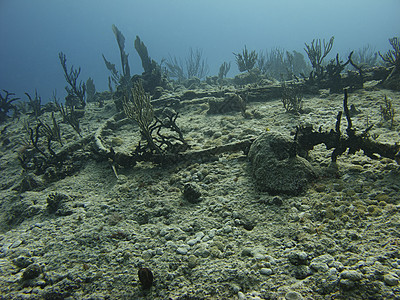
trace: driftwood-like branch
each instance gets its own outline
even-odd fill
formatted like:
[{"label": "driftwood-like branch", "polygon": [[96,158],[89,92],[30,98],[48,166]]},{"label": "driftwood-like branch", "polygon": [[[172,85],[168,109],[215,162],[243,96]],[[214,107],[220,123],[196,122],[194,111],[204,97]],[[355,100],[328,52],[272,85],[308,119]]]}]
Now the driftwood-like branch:
[{"label": "driftwood-like branch", "polygon": [[[254,102],[265,102],[274,101],[281,98],[282,92],[282,88],[281,83],[274,83],[276,84],[258,85],[248,85],[244,87],[236,89],[232,88],[226,88],[222,90],[190,90],[181,94],[177,93],[170,95],[165,95],[157,99],[151,101],[151,103],[154,108],[161,107],[167,107],[178,108],[187,105],[197,105],[201,103],[207,103],[209,99],[213,97],[218,98],[222,98],[228,93],[234,93],[240,95],[247,103]],[[374,68],[362,69],[362,74],[358,71],[349,71],[345,74],[340,74],[342,86],[348,86],[350,87],[357,86],[361,87],[364,82],[371,81],[380,81],[386,79],[392,70],[384,67],[372,67]],[[286,81],[286,84],[291,84],[298,89],[302,90],[304,94],[313,94],[315,91],[304,80]]]},{"label": "driftwood-like branch", "polygon": [[247,155],[248,152],[252,143],[254,142],[255,138],[251,138],[237,142],[235,142],[224,145],[214,147],[202,150],[193,151],[189,151],[182,154],[181,155],[180,159],[188,161],[191,160],[209,160],[217,155],[224,153],[237,152],[243,151],[243,153]]},{"label": "driftwood-like branch", "polygon": [[123,118],[123,114],[121,113],[113,116],[100,126],[93,135],[93,143],[94,151],[99,155],[111,161],[113,165],[134,166],[137,162],[144,161],[149,161],[157,163],[174,163],[188,161],[194,161],[198,160],[203,161],[209,161],[215,159],[215,156],[223,153],[243,151],[246,155],[254,139],[254,138],[202,150],[196,150],[177,153],[164,153],[160,155],[153,153],[142,155],[131,154],[116,152],[112,149],[104,145],[102,135],[106,131],[110,129],[114,129],[130,122],[129,118]]},{"label": "driftwood-like branch", "polygon": [[138,162],[143,161],[147,161],[159,164],[169,164],[180,163],[190,161],[211,161],[215,160],[216,156],[223,153],[238,152],[243,151],[244,154],[247,154],[255,138],[218,146],[202,150],[190,151],[182,153],[160,155],[153,153],[150,155],[143,155],[127,154],[119,152],[114,152],[113,148],[107,149],[104,147],[99,139],[96,140],[95,144],[99,149],[101,153],[111,160],[113,164],[127,166],[133,166]]},{"label": "driftwood-like branch", "polygon": [[360,150],[364,151],[364,154],[373,159],[378,159],[377,155],[395,160],[400,164],[400,145],[396,143],[393,145],[380,143],[370,139],[368,133],[371,129],[372,125],[367,128],[361,133],[356,133],[356,130],[352,128],[352,123],[348,107],[348,97],[347,90],[345,90],[343,105],[344,105],[344,112],[347,122],[346,135],[343,135],[340,130],[340,124],[342,115],[342,111],[338,113],[335,129],[328,132],[314,131],[312,127],[298,127],[295,139],[297,144],[296,148],[300,148],[306,150],[312,150],[315,145],[321,144],[325,144],[328,149],[334,149],[331,156],[332,161],[336,162],[338,156],[339,156],[348,150],[348,154],[353,154]]},{"label": "driftwood-like branch", "polygon": [[[332,153],[332,161],[336,162],[338,156],[347,151],[351,155],[361,149],[368,157],[375,159],[379,156],[396,160],[400,164],[400,145],[381,144],[369,138],[369,132],[373,126],[370,126],[362,132],[358,133],[353,128],[347,101],[348,97],[346,89],[343,103],[344,107],[344,112],[347,122],[346,134],[342,133],[340,128],[343,111],[338,112],[335,129],[328,132],[316,131],[310,126],[306,127],[298,127],[293,148],[293,156],[300,150],[304,150],[308,151],[313,149],[315,145],[321,144],[325,144],[328,149],[334,149]],[[160,155],[156,153],[144,152],[140,154],[134,152],[130,154],[116,152],[111,148],[106,147],[103,143],[102,138],[102,133],[108,129],[114,129],[122,124],[126,123],[129,119],[121,119],[123,115],[121,114],[111,118],[100,127],[94,135],[94,148],[95,152],[110,160],[116,165],[133,166],[140,161],[147,161],[157,163],[174,163],[188,161],[209,161],[215,159],[215,156],[224,153],[243,151],[246,155],[255,138],[253,138],[233,143],[202,150],[164,153]]]}]

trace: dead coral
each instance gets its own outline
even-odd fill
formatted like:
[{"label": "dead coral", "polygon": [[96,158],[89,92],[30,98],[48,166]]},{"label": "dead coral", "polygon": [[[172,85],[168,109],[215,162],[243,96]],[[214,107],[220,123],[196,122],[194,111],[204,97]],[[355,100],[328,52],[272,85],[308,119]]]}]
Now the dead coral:
[{"label": "dead coral", "polygon": [[[113,24],[112,25],[112,29],[117,41],[120,52],[121,63],[122,69],[122,74],[123,74],[120,78],[121,84],[125,84],[129,86],[130,78],[130,69],[128,59],[128,55],[125,51],[124,49],[125,45],[125,38],[119,29]],[[104,54],[103,57],[104,59]]]},{"label": "dead coral", "polygon": [[294,153],[300,149],[304,151],[312,150],[315,145],[321,144],[325,144],[328,149],[334,149],[331,156],[332,162],[336,162],[338,156],[339,156],[348,150],[348,154],[353,154],[360,150],[364,151],[364,154],[373,159],[377,159],[379,156],[389,158],[398,161],[400,153],[400,145],[396,144],[392,145],[379,143],[369,138],[369,132],[373,126],[372,124],[362,132],[358,134],[353,127],[349,109],[348,106],[348,95],[347,90],[345,90],[343,104],[343,109],[347,122],[346,135],[343,135],[340,129],[341,119],[343,114],[342,110],[338,112],[335,128],[327,132],[322,132],[322,130],[314,131],[312,126],[301,126],[297,128],[293,152]]}]

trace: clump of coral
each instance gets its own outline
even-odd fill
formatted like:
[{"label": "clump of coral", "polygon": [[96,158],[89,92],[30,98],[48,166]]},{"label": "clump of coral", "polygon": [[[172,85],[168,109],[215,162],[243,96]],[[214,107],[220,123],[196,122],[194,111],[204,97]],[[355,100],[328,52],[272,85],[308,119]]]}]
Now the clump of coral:
[{"label": "clump of coral", "polygon": [[[324,70],[323,66],[323,62],[324,58],[328,55],[332,48],[333,47],[334,37],[332,36],[327,44],[324,39],[321,43],[321,39],[315,39],[311,42],[311,46],[306,43],[305,44],[306,48],[304,49],[306,52],[313,68],[314,75],[320,79],[323,75]],[[322,50],[322,46],[323,44],[323,48]]]},{"label": "clump of coral", "polygon": [[149,160],[153,160],[161,163],[175,157],[177,153],[187,150],[189,146],[183,137],[183,135],[176,123],[178,115],[175,111],[169,108],[165,108],[160,116],[157,117],[150,102],[150,96],[145,92],[141,80],[134,84],[130,94],[124,98],[123,104],[125,113],[128,118],[134,120],[139,126],[142,137],[145,141],[143,145],[139,143],[136,148],[134,155],[135,160],[145,159]]},{"label": "clump of coral", "polygon": [[394,125],[394,122],[395,110],[392,103],[392,100],[385,95],[384,97],[384,101],[383,105],[380,105],[380,108],[381,116],[384,121],[388,121],[390,124],[390,129],[392,129]]},{"label": "clump of coral", "polygon": [[4,97],[0,92],[0,123],[3,123],[7,118],[10,111],[16,109],[16,106],[12,103],[15,101],[19,99],[20,98],[12,97],[12,96],[16,95],[13,93],[11,93],[5,90],[3,90],[5,93]]},{"label": "clump of coral", "polygon": [[238,68],[240,72],[249,71],[253,69],[257,61],[258,56],[255,50],[254,50],[250,52],[248,51],[246,46],[245,46],[241,53],[233,53],[235,57]]},{"label": "clump of coral", "polygon": [[400,42],[398,37],[389,38],[389,42],[393,49],[389,50],[386,54],[382,55],[380,52],[379,54],[388,67],[393,69],[383,83],[385,87],[395,90],[400,90]]},{"label": "clump of coral", "polygon": [[282,86],[282,95],[281,100],[283,105],[286,112],[299,113],[303,112],[302,111],[302,104],[303,106],[302,100],[303,96],[299,87],[294,84],[287,85],[284,81],[281,86]]},{"label": "clump of coral", "polygon": [[389,42],[393,49],[394,50],[388,50],[387,54],[382,55],[380,52],[379,54],[385,63],[392,67],[393,65],[397,70],[395,71],[400,71],[400,42],[398,37],[394,37],[389,39]]}]

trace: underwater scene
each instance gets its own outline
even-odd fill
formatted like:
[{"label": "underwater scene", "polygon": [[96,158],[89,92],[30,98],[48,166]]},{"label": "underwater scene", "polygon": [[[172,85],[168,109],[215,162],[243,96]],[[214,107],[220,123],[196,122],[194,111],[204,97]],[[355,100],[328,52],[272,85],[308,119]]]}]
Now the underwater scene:
[{"label": "underwater scene", "polygon": [[180,300],[225,299],[253,300],[260,299],[400,299],[400,32],[400,1],[240,0],[56,1],[1,0],[0,5],[0,66],[0,299],[163,299]]}]

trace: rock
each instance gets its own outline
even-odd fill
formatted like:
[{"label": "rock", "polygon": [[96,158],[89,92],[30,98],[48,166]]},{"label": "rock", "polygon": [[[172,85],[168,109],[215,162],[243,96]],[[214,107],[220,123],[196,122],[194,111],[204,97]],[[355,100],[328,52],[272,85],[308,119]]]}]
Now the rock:
[{"label": "rock", "polygon": [[240,112],[244,113],[246,109],[246,105],[244,101],[240,95],[232,93],[227,93],[223,99],[219,98],[210,98],[209,101],[209,110],[206,112],[209,114],[222,114],[232,112]]},{"label": "rock", "polygon": [[384,275],[383,279],[386,284],[390,286],[394,286],[398,285],[399,281],[398,276],[396,274],[390,273],[385,275]]},{"label": "rock", "polygon": [[177,251],[178,254],[185,255],[187,254],[190,248],[186,247],[186,245],[181,245],[183,246],[178,247],[176,251]]},{"label": "rock", "polygon": [[340,273],[340,278],[343,279],[347,279],[353,281],[358,281],[362,279],[363,278],[363,274],[357,271],[353,270],[346,270]]},{"label": "rock", "polygon": [[308,254],[303,251],[293,251],[289,254],[288,258],[291,264],[292,263],[294,265],[306,265],[308,261]]},{"label": "rock", "polygon": [[383,86],[386,88],[398,91],[400,91],[400,73],[399,71],[391,73],[385,80],[384,79]]},{"label": "rock", "polygon": [[245,294],[243,292],[239,291],[238,294],[238,299],[241,300],[245,300],[246,298]]},{"label": "rock", "polygon": [[271,205],[281,206],[283,203],[283,201],[281,197],[280,196],[276,196],[272,198],[270,202]]},{"label": "rock", "polygon": [[47,210],[51,213],[53,213],[59,216],[66,216],[70,215],[74,212],[73,211],[68,202],[71,200],[69,196],[61,193],[50,193],[47,198]]},{"label": "rock", "polygon": [[316,271],[321,272],[327,272],[329,269],[328,265],[324,263],[316,262],[311,262],[310,264],[310,268],[311,268]]},{"label": "rock", "polygon": [[256,68],[246,72],[243,72],[235,76],[233,80],[235,84],[240,85],[244,85],[254,83],[260,80],[260,77],[261,73],[259,69]]},{"label": "rock", "polygon": [[32,174],[28,174],[28,175],[24,177],[19,185],[13,189],[20,191],[18,192],[21,192],[33,190],[40,190],[44,189],[45,185],[45,181],[42,177]]},{"label": "rock", "polygon": [[289,292],[285,294],[285,299],[288,300],[299,300],[303,299],[303,298],[300,293],[293,291],[289,291]]},{"label": "rock", "polygon": [[328,266],[332,266],[333,261],[334,263],[334,258],[329,254],[325,254],[314,258],[311,262],[318,263],[324,263],[328,265]]},{"label": "rock", "polygon": [[41,274],[42,270],[40,266],[37,264],[30,264],[24,271],[22,275],[22,280],[29,280],[33,279],[37,277]]},{"label": "rock", "polygon": [[194,252],[194,254],[196,257],[200,257],[205,258],[209,256],[210,254],[210,250],[208,249],[207,248],[206,244],[200,244],[196,249]]},{"label": "rock", "polygon": [[310,268],[311,268],[316,271],[321,272],[326,272],[329,270],[329,266],[332,266],[333,261],[334,263],[334,258],[330,255],[329,254],[325,254],[317,257],[313,259],[312,260],[310,263]]},{"label": "rock", "polygon": [[192,255],[191,254],[188,258],[188,267],[192,269],[193,268],[195,268],[198,264],[198,258],[196,256]]},{"label": "rock", "polygon": [[190,100],[195,98],[198,97],[198,96],[195,91],[191,90],[188,90],[184,92],[181,97],[181,100]]},{"label": "rock", "polygon": [[277,132],[270,131],[263,134],[252,143],[248,156],[252,164],[252,169],[256,184],[259,190],[265,192],[272,194],[285,194],[298,195],[306,189],[310,180],[316,177],[316,171],[308,161],[301,156],[290,157],[290,153],[293,143],[292,139]]},{"label": "rock", "polygon": [[231,233],[233,231],[232,226],[228,225],[226,225],[222,228],[222,232],[226,233],[224,234]]},{"label": "rock", "polygon": [[29,266],[29,265],[33,263],[33,259],[32,258],[21,255],[16,258],[12,260],[13,264],[20,268],[25,268]]},{"label": "rock", "polygon": [[198,87],[200,85],[201,81],[199,78],[195,77],[190,77],[192,78],[187,79],[184,84],[187,87],[191,89]]},{"label": "rock", "polygon": [[242,256],[252,257],[253,255],[251,248],[244,248],[241,253]]},{"label": "rock", "polygon": [[268,268],[261,268],[260,270],[260,274],[265,275],[267,276],[272,274],[273,273],[272,269]]},{"label": "rock", "polygon": [[189,183],[184,186],[184,188],[183,195],[184,199],[191,203],[196,203],[200,202],[201,193],[200,189],[197,185],[192,183]]},{"label": "rock", "polygon": [[304,279],[309,276],[312,275],[311,269],[308,266],[304,265],[298,265],[300,266],[295,266],[295,268],[293,270],[292,275],[297,279]]},{"label": "rock", "polygon": [[202,237],[203,238],[205,234],[202,232],[198,232],[195,236],[195,237],[187,241],[187,244],[190,246],[192,246],[201,241]]},{"label": "rock", "polygon": [[340,281],[340,285],[343,289],[348,290],[350,290],[354,288],[355,286],[355,282],[351,280],[347,279],[341,279]]}]

